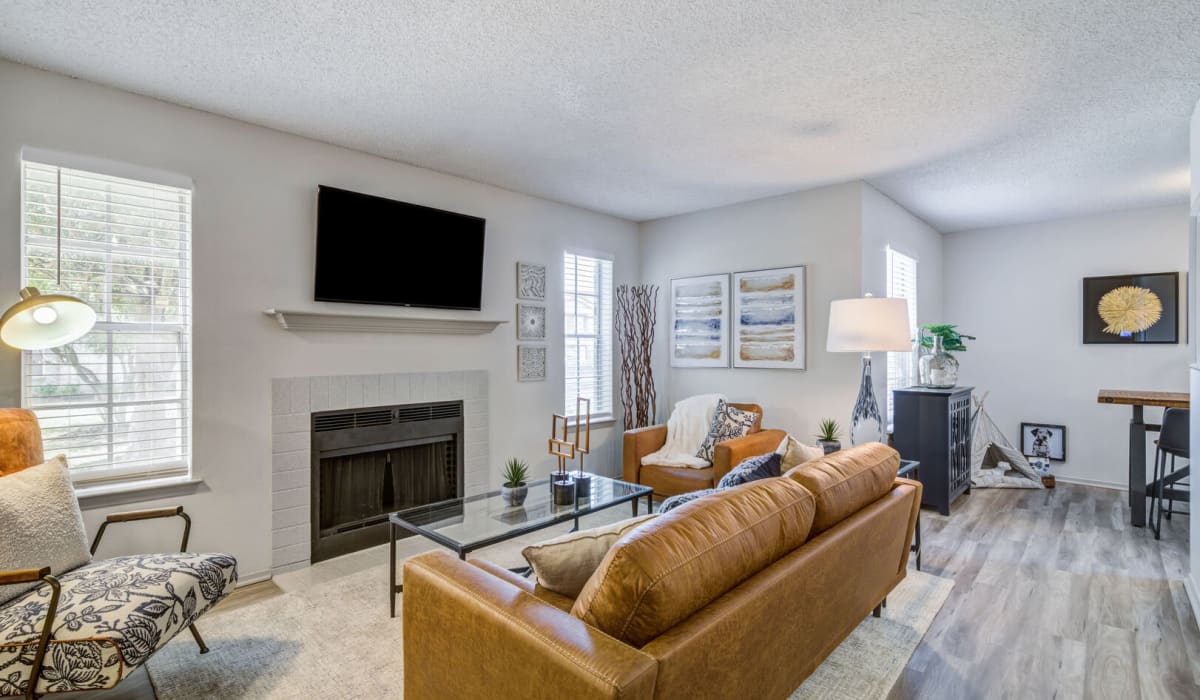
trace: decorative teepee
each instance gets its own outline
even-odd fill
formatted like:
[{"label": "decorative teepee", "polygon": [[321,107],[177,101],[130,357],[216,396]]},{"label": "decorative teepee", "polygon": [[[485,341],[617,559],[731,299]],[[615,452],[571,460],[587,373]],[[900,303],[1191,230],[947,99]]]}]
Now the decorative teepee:
[{"label": "decorative teepee", "polygon": [[1043,488],[1040,478],[1021,452],[1013,447],[984,409],[986,394],[981,398],[973,396],[975,408],[972,418],[972,445],[971,482],[973,487],[1024,488]]}]

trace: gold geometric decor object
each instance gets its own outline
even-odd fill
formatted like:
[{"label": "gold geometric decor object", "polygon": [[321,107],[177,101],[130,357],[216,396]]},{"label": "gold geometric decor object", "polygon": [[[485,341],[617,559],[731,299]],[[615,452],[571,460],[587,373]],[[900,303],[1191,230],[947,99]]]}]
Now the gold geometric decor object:
[{"label": "gold geometric decor object", "polygon": [[1163,308],[1160,298],[1152,291],[1143,287],[1129,286],[1121,286],[1101,296],[1097,309],[1100,316],[1108,325],[1102,330],[1108,334],[1134,333],[1144,331],[1160,320]]}]

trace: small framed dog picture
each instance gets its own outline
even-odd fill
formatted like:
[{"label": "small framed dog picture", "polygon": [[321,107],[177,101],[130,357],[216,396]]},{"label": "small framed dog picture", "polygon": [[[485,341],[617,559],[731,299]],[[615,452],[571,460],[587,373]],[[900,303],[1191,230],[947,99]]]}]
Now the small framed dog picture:
[{"label": "small framed dog picture", "polygon": [[1020,427],[1021,437],[1022,454],[1028,457],[1048,459],[1059,462],[1065,461],[1066,447],[1066,426],[1034,423],[1022,423]]}]

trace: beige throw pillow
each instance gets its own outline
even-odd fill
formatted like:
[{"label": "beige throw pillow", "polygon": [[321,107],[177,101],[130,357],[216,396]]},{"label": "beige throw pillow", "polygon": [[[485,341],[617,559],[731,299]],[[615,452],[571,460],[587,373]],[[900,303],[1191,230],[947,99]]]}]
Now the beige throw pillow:
[{"label": "beige throw pillow", "polygon": [[775,452],[781,455],[781,470],[785,472],[794,467],[824,456],[824,452],[821,448],[804,444],[790,434],[784,438]]},{"label": "beige throw pillow", "polygon": [[522,554],[534,571],[541,586],[549,590],[574,599],[620,537],[658,514],[647,514],[600,527],[568,533],[537,545],[528,546],[522,550]]},{"label": "beige throw pillow", "polygon": [[[50,567],[52,575],[60,575],[91,561],[84,524],[68,471],[65,457],[60,455],[45,463],[0,478],[0,570]],[[25,584],[0,586],[0,605],[42,584]]]}]

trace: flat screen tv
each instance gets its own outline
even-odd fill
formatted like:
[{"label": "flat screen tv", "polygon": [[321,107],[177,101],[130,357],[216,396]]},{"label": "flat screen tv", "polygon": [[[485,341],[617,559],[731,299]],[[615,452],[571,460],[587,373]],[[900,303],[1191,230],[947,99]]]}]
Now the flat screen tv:
[{"label": "flat screen tv", "polygon": [[318,187],[317,235],[315,273],[315,301],[319,301],[435,308],[480,310],[481,306],[485,219],[322,185]]}]

